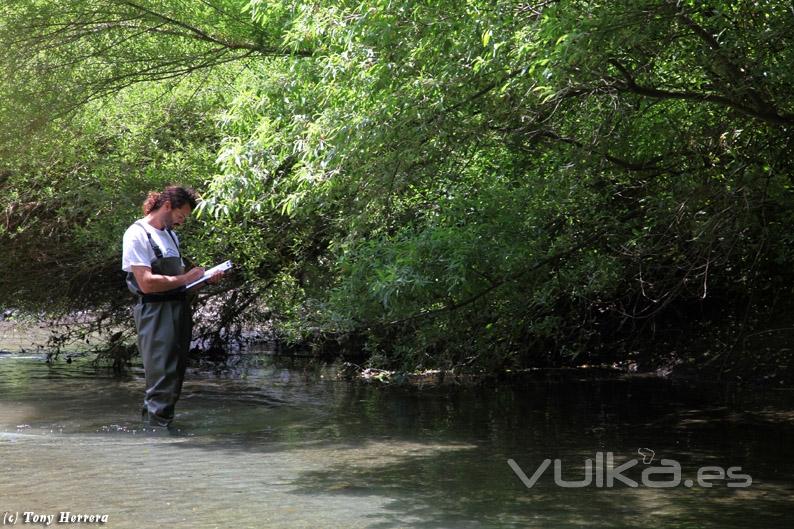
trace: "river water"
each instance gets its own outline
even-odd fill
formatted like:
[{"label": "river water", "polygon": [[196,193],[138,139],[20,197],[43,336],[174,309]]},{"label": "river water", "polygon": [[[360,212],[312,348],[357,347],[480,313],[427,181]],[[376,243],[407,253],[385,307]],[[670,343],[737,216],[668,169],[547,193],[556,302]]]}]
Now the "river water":
[{"label": "river water", "polygon": [[[388,387],[335,380],[332,368],[308,368],[249,352],[220,365],[190,366],[173,430],[144,430],[137,421],[144,387],[140,365],[121,377],[84,359],[47,365],[39,355],[0,353],[0,513],[54,515],[63,512],[108,515],[106,527],[233,528],[566,528],[570,527],[761,528],[791,527],[794,511],[794,392],[782,389],[740,390],[650,378],[604,379],[557,377],[490,387]],[[597,486],[598,474],[589,485],[572,488],[557,485],[552,464],[527,488],[508,460],[530,479],[545,459],[559,459],[561,479],[584,480],[586,461],[609,453],[617,465],[640,460],[622,475],[638,486],[615,480],[613,487]],[[675,483],[675,475],[659,476],[647,483],[641,479],[643,469],[673,469],[671,460],[681,467],[680,483],[669,489],[655,485]],[[722,467],[705,471],[718,479],[697,481],[703,466]],[[742,488],[727,485],[748,484],[735,476],[749,476],[753,483]]]}]

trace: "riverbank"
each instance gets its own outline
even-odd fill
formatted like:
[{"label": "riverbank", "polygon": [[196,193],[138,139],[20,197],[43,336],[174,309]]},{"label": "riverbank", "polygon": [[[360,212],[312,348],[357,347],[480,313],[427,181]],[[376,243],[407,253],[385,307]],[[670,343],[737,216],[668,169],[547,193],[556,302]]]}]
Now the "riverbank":
[{"label": "riverbank", "polygon": [[8,354],[21,352],[40,351],[45,345],[50,335],[49,330],[41,324],[32,320],[22,319],[14,319],[14,317],[0,320],[0,353],[4,353]]},{"label": "riverbank", "polygon": [[481,386],[518,385],[542,382],[556,383],[656,379],[688,384],[692,386],[722,384],[785,390],[794,390],[794,380],[790,380],[771,374],[743,377],[739,375],[732,377],[711,372],[706,369],[661,369],[643,372],[620,366],[588,366],[510,370],[497,373],[463,373],[450,370],[427,370],[411,372],[404,372],[362,367],[344,362],[339,369],[338,378],[349,381],[357,381],[368,384],[387,386],[441,387],[462,386]]},{"label": "riverbank", "polygon": [[[728,326],[698,335],[660,331],[658,340],[647,342],[644,348],[611,353],[611,358],[603,352],[589,356],[603,360],[587,364],[509,368],[490,371],[474,367],[445,369],[439,368],[408,370],[383,368],[359,349],[333,347],[289,346],[272,341],[251,340],[247,346],[224,353],[203,354],[200,348],[192,351],[192,361],[224,362],[250,349],[287,358],[291,357],[338,365],[337,376],[342,379],[382,385],[449,386],[466,385],[471,386],[529,382],[543,380],[612,379],[646,377],[689,381],[693,384],[720,382],[786,388],[794,385],[794,350],[788,347],[786,330],[781,321],[769,323],[781,325],[779,329],[749,333],[743,336]],[[20,317],[0,320],[0,354],[31,352],[46,355],[49,360],[55,360],[48,348],[48,342],[52,337],[52,328],[45,322]],[[99,360],[112,363],[116,369],[123,370],[137,354],[134,344],[118,343],[115,348],[123,346],[124,354],[117,358],[106,349],[90,346],[87,340],[66,351],[63,357],[68,361],[75,357],[102,350]],[[325,340],[324,344],[336,344],[331,340]]]}]

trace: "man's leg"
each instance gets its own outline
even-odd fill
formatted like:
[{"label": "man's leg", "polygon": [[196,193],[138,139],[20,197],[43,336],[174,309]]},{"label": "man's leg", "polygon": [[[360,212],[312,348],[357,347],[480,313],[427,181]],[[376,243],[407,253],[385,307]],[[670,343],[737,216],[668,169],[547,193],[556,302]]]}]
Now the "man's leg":
[{"label": "man's leg", "polygon": [[173,420],[175,403],[178,399],[184,373],[182,354],[180,350],[179,329],[179,318],[181,314],[177,302],[160,302],[137,305],[135,309],[136,323],[138,334],[138,344],[144,365],[146,385],[143,414],[151,425],[166,426]]}]

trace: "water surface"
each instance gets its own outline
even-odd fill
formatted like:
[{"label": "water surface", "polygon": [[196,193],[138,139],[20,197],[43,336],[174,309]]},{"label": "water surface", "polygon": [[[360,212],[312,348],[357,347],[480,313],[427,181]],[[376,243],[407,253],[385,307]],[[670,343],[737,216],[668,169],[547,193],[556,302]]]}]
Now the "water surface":
[{"label": "water surface", "polygon": [[[638,527],[706,528],[789,527],[794,513],[794,392],[783,390],[740,390],[655,379],[596,380],[567,377],[494,387],[384,387],[334,380],[332,369],[309,368],[257,354],[241,355],[224,364],[190,367],[173,431],[143,429],[138,420],[144,377],[139,365],[122,378],[83,359],[50,365],[35,355],[1,354],[0,365],[0,512],[75,513],[109,514],[108,528],[181,527],[497,528]],[[584,461],[599,452],[612,452],[620,463],[638,457],[637,448],[653,449],[656,458],[676,459],[687,478],[696,478],[699,466],[741,467],[754,481],[748,488],[730,488],[720,481],[711,488],[678,486],[670,489],[620,486],[612,488],[562,488],[555,485],[552,467],[529,489],[506,463],[513,458],[530,476],[544,459],[561,459],[565,479],[584,478]]]}]

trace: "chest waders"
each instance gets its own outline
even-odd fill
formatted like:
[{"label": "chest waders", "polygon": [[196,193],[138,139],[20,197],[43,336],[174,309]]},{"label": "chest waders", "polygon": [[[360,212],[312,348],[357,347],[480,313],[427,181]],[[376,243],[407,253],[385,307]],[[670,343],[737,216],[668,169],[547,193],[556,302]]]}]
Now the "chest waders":
[{"label": "chest waders", "polygon": [[[173,420],[175,405],[180,396],[187,363],[187,358],[192,332],[192,318],[189,300],[183,287],[162,293],[150,294],[142,293],[132,273],[127,273],[127,286],[138,298],[133,311],[137,334],[137,343],[144,364],[146,389],[142,414],[144,421],[153,425],[166,426]],[[184,274],[181,256],[165,257],[146,229],[141,226],[145,231],[156,258],[151,263],[152,273],[171,276]],[[176,241],[169,231],[171,237],[178,249]]]}]

